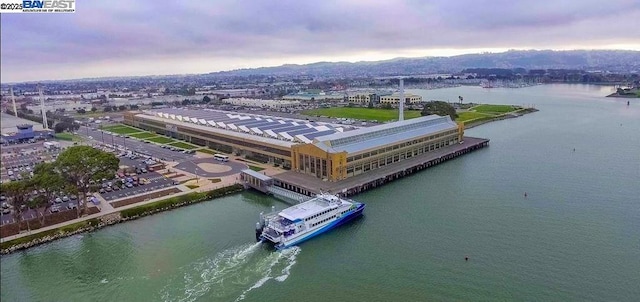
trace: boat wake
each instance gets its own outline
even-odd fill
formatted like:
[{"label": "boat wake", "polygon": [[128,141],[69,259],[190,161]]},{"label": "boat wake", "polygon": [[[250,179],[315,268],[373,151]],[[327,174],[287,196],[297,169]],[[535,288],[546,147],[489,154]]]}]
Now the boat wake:
[{"label": "boat wake", "polygon": [[278,252],[270,251],[260,248],[261,243],[248,244],[222,251],[212,258],[203,259],[179,269],[180,274],[170,279],[168,284],[161,291],[162,301],[193,301],[205,295],[223,300],[231,300],[236,297],[235,301],[242,301],[249,292],[260,287],[271,279],[282,282],[288,278],[291,268],[295,265],[297,256],[301,251],[299,247],[295,247]]}]

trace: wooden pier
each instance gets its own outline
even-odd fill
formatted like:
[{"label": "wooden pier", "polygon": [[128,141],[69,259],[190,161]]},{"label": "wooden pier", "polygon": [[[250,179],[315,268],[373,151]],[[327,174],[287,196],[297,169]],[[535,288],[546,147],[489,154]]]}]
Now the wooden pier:
[{"label": "wooden pier", "polygon": [[321,191],[344,196],[348,196],[360,193],[422,170],[465,154],[486,147],[489,143],[489,139],[469,137],[464,137],[464,142],[460,144],[449,146],[433,151],[365,173],[336,182],[327,182],[312,176],[292,171],[272,176],[274,180],[273,185],[308,196],[314,196]]}]

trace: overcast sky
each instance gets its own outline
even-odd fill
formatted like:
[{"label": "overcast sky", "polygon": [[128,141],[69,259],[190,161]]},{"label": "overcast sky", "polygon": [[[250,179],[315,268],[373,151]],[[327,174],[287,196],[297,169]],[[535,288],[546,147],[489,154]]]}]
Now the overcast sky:
[{"label": "overcast sky", "polygon": [[78,0],[74,14],[2,14],[1,19],[1,82],[112,76],[197,73],[243,68],[323,61],[367,61],[402,57],[445,56],[486,51],[496,52],[511,49],[629,49],[640,50],[640,0],[416,0],[412,1],[376,0],[303,1],[299,0],[213,0],[209,1],[117,0]]}]

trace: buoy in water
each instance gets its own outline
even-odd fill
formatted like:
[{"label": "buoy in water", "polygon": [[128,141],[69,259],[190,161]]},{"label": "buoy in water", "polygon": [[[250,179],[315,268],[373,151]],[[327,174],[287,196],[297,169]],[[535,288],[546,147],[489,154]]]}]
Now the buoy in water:
[{"label": "buoy in water", "polygon": [[526,198],[527,198],[528,195],[526,191],[524,194],[525,199]]},{"label": "buoy in water", "polygon": [[469,257],[467,256],[465,256],[465,261],[468,261],[469,259]]}]

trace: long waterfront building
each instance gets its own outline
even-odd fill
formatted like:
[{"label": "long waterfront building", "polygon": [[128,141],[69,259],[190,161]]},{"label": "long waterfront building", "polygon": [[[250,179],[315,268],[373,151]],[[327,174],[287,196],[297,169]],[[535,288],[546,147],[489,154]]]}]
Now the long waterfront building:
[{"label": "long waterfront building", "polygon": [[276,164],[295,171],[331,181],[336,181],[367,172],[447,146],[461,142],[463,135],[463,126],[455,123],[448,117],[433,115],[365,128],[347,127],[343,125],[324,123],[251,114],[241,114],[233,112],[207,109],[199,110],[165,108],[140,112],[129,112],[125,114],[125,123],[129,125],[240,156],[244,156],[250,159]]}]

